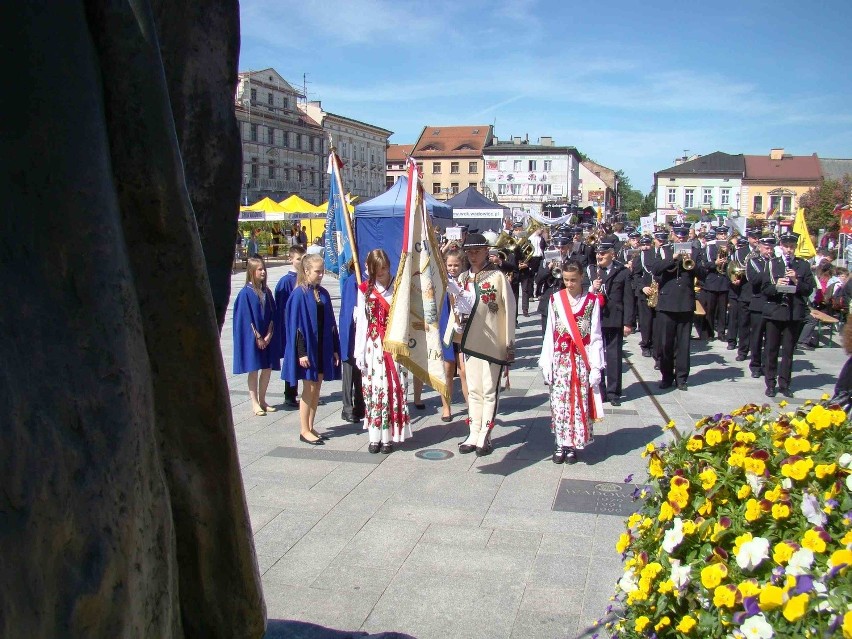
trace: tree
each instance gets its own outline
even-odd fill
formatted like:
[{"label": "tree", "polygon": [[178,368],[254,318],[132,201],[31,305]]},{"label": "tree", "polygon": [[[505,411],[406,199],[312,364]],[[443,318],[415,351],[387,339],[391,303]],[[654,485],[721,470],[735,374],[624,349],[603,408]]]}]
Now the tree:
[{"label": "tree", "polygon": [[839,230],[839,216],[833,211],[837,205],[845,205],[849,203],[852,192],[852,175],[847,174],[840,180],[825,179],[819,186],[812,188],[807,192],[799,197],[798,205],[806,210],[806,219],[809,232],[815,236],[821,228],[830,232]]},{"label": "tree", "polygon": [[637,211],[641,209],[644,196],[639,190],[633,189],[627,176],[622,170],[616,171],[617,187],[617,203],[619,210],[627,212]]},{"label": "tree", "polygon": [[642,203],[640,210],[642,215],[645,216],[655,213],[656,209],[656,188],[653,188],[645,197]]}]

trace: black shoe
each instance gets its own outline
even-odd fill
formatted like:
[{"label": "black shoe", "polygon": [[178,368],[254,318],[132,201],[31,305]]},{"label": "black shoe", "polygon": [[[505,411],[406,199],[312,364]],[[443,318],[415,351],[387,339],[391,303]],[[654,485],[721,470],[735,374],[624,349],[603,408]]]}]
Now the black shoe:
[{"label": "black shoe", "polygon": [[341,413],[341,419],[344,421],[351,423],[357,423],[362,420],[358,418],[353,415],[348,415],[344,413]]},{"label": "black shoe", "polygon": [[464,454],[468,454],[473,452],[477,450],[476,444],[467,444],[463,443],[458,446],[459,453]]},{"label": "black shoe", "polygon": [[476,456],[478,457],[487,456],[493,452],[493,446],[488,439],[483,447],[476,447]]},{"label": "black shoe", "polygon": [[735,361],[742,362],[740,361],[745,361],[747,358],[747,356],[745,355],[739,354],[735,357]]},{"label": "black shoe", "polygon": [[688,385],[686,382],[682,382],[677,384],[677,389],[681,391],[687,391],[688,389]]},{"label": "black shoe", "polygon": [[610,399],[609,398],[609,402],[612,406],[617,407],[621,405],[620,399],[618,397],[614,397]]},{"label": "black shoe", "polygon": [[567,451],[564,447],[558,446],[552,455],[552,459],[553,463],[557,464],[561,464],[565,462]]},{"label": "black shoe", "polygon": [[312,441],[306,438],[302,435],[300,434],[299,438],[301,442],[316,446],[317,445],[324,445],[324,441],[321,437],[316,440]]},{"label": "black shoe", "polygon": [[803,344],[798,344],[797,346],[802,349],[805,350],[810,351],[814,351],[816,347],[810,344],[805,343]]},{"label": "black shoe", "polygon": [[393,446],[389,441],[388,443],[384,443],[381,445],[380,452],[383,454],[389,454],[393,452]]},{"label": "black shoe", "polygon": [[453,418],[452,415],[448,415],[450,416],[442,416],[440,417],[441,421],[447,423],[452,422]]},{"label": "black shoe", "polygon": [[299,401],[295,399],[285,399],[285,402],[283,403],[284,407],[294,409],[298,409],[299,407]]},{"label": "black shoe", "polygon": [[377,454],[380,450],[382,445],[378,442],[373,442],[368,445],[368,452],[372,454]]},{"label": "black shoe", "polygon": [[424,410],[426,407],[425,403],[414,403],[415,408],[418,410]]},{"label": "black shoe", "polygon": [[650,349],[644,348],[641,351],[642,356],[645,357],[651,357],[651,353]]},{"label": "black shoe", "polygon": [[734,343],[728,343],[727,348],[727,350],[735,350],[737,347],[738,346]]},{"label": "black shoe", "polygon": [[565,459],[565,463],[570,464],[576,464],[578,460],[576,451],[572,448],[568,448],[566,452]]},{"label": "black shoe", "polygon": [[787,398],[793,398],[795,397],[793,392],[788,388],[783,388],[779,390],[780,394]]},{"label": "black shoe", "polygon": [[768,397],[774,397],[777,395],[777,391],[775,387],[771,387],[766,389],[765,394]]},{"label": "black shoe", "polygon": [[751,377],[755,379],[759,378],[764,374],[759,371],[752,371],[751,373]]},{"label": "black shoe", "polygon": [[673,381],[669,380],[664,380],[659,383],[658,388],[661,389],[667,389],[672,387],[673,385]]}]

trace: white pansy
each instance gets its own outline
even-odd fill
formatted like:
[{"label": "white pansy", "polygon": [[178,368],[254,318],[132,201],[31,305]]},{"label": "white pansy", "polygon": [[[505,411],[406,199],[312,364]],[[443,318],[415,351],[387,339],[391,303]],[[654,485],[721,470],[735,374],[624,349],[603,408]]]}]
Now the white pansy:
[{"label": "white pansy", "polygon": [[792,480],[788,477],[786,477],[782,480],[781,485],[785,490],[789,490],[791,489],[793,485]]},{"label": "white pansy", "polygon": [[849,491],[852,491],[852,474],[851,474],[847,476],[846,482],[846,486]]},{"label": "white pansy", "polygon": [[690,583],[691,579],[690,575],[691,571],[691,567],[688,565],[682,566],[680,560],[676,559],[671,559],[671,576],[670,578],[676,589],[683,590]]},{"label": "white pansy", "polygon": [[741,625],[740,630],[747,639],[770,639],[775,635],[772,627],[768,622],[763,614],[759,613],[750,617]]},{"label": "white pansy", "polygon": [[843,453],[840,457],[838,461],[839,465],[843,468],[847,469],[852,468],[852,454],[848,453]]},{"label": "white pansy", "polygon": [[673,520],[673,528],[665,532],[662,547],[665,552],[670,554],[682,541],[684,537],[682,519],[678,517]]},{"label": "white pansy", "polygon": [[809,493],[803,494],[801,509],[808,522],[816,526],[821,526],[825,524],[827,520],[827,516],[820,508],[817,498]]},{"label": "white pansy", "polygon": [[632,592],[638,589],[635,570],[631,567],[621,578],[618,583],[619,588],[626,593]]},{"label": "white pansy", "polygon": [[744,570],[751,570],[760,564],[763,560],[768,558],[769,542],[766,538],[756,537],[751,540],[746,542],[741,545],[736,555],[736,561],[739,567]]},{"label": "white pansy", "polygon": [[786,574],[796,576],[810,573],[810,569],[814,560],[814,553],[809,549],[805,548],[801,548],[793,553],[788,563]]},{"label": "white pansy", "polygon": [[752,491],[755,497],[759,497],[759,496],[763,489],[766,480],[761,476],[748,472],[746,475],[746,480]]}]

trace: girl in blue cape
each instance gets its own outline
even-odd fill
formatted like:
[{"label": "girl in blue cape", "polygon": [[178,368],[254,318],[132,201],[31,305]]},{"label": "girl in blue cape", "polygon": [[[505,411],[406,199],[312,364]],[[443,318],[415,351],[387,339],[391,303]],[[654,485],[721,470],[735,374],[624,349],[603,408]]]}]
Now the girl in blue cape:
[{"label": "girl in blue cape", "polygon": [[259,257],[250,257],[247,262],[246,283],[235,300],[233,315],[233,341],[234,347],[233,370],[234,374],[248,373],[248,388],[255,415],[261,416],[277,410],[266,403],[266,394],[272,369],[280,370],[277,350],[269,345],[273,342],[275,327],[274,319],[276,310],[273,294],[266,285],[266,269],[264,261]]},{"label": "girl in blue cape", "polygon": [[302,261],[297,276],[296,286],[288,298],[285,311],[286,325],[285,343],[282,370],[282,378],[295,387],[299,380],[304,380],[300,404],[300,441],[314,445],[322,444],[324,437],[315,431],[314,424],[322,380],[340,380],[340,346],[335,316],[328,291],[320,285],[324,274],[323,258],[319,255],[306,255]]}]

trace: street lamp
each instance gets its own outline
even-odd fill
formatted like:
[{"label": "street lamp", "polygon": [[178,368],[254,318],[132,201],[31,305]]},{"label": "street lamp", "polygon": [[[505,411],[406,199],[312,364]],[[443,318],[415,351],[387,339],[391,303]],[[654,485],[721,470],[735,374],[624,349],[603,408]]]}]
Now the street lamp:
[{"label": "street lamp", "polygon": [[243,183],[244,187],[244,205],[248,207],[248,195],[249,179],[249,175],[246,171],[244,174],[244,179]]}]

